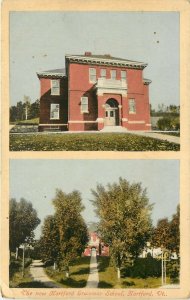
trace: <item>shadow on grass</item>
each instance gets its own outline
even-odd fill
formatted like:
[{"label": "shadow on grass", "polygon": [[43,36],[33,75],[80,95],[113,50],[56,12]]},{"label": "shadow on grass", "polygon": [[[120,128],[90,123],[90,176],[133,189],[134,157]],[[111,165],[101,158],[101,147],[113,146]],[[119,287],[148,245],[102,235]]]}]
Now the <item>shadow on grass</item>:
[{"label": "shadow on grass", "polygon": [[59,281],[60,283],[65,285],[66,286],[73,288],[84,288],[86,285],[87,281],[85,280],[79,280],[77,281],[71,278],[67,278],[69,279],[62,279]]},{"label": "shadow on grass", "polygon": [[113,286],[113,285],[104,281],[100,281],[98,285],[98,288],[112,288]]},{"label": "shadow on grass", "polygon": [[132,281],[123,281],[123,286],[129,287],[130,286],[135,286],[135,283]]},{"label": "shadow on grass", "polygon": [[36,281],[32,282],[23,282],[17,285],[15,288],[46,288],[46,287],[43,283]]},{"label": "shadow on grass", "polygon": [[89,274],[90,269],[89,268],[89,267],[85,268],[84,268],[76,272],[71,272],[71,275],[80,275]]},{"label": "shadow on grass", "polygon": [[81,265],[89,265],[90,261],[90,257],[79,257],[81,258],[74,260],[76,261],[71,262],[70,266]]},{"label": "shadow on grass", "polygon": [[103,272],[109,267],[110,261],[110,257],[106,257],[106,256],[104,257],[98,257],[98,270],[99,272]]}]

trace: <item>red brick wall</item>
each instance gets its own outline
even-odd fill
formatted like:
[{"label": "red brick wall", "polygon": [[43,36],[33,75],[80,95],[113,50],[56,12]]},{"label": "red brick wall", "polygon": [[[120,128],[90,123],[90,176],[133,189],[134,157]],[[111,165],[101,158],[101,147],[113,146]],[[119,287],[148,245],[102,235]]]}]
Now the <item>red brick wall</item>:
[{"label": "red brick wall", "polygon": [[[65,79],[60,79],[60,94],[59,96],[51,95],[51,79],[49,78],[41,78],[40,81],[41,90],[40,105],[40,124],[66,124],[68,121],[68,87],[67,80]],[[50,108],[51,104],[60,104],[59,120],[50,120]]]},{"label": "red brick wall", "polygon": [[[150,123],[150,116],[149,105],[148,90],[149,86],[143,84],[143,72],[142,70],[122,68],[113,66],[111,67],[97,66],[81,64],[71,63],[68,70],[69,84],[67,83],[67,79],[61,79],[61,91],[60,96],[51,96],[51,80],[47,78],[40,78],[41,86],[40,117],[40,124],[65,124],[69,121],[68,129],[76,131],[91,130],[100,130],[104,127],[104,123],[98,123],[97,118],[105,118],[105,110],[104,105],[109,98],[114,98],[122,107],[120,111],[120,122],[119,124],[131,130],[145,130],[151,128],[145,125]],[[100,70],[103,68],[107,70],[107,79],[110,78],[110,70],[116,70],[116,79],[121,79],[121,70],[127,70],[127,84],[128,86],[127,97],[123,97],[122,95],[114,94],[105,94],[102,96],[97,96],[94,88],[94,84],[89,82],[89,68],[91,67],[96,68],[96,74],[97,78],[101,77]],[[60,120],[50,120],[50,107],[51,103],[60,103]],[[89,113],[81,113],[81,96],[88,96],[89,109]],[[129,99],[135,99],[136,107],[136,114],[129,114]],[[139,121],[145,121],[141,125]],[[122,118],[127,119],[122,121]]]}]

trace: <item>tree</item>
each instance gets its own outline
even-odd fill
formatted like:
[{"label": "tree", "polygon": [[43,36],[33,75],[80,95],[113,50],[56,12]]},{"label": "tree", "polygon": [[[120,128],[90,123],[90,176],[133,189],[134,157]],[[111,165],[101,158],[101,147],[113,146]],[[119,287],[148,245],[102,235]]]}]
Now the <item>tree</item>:
[{"label": "tree", "polygon": [[15,122],[17,119],[17,107],[15,106],[11,106],[10,109],[10,117],[9,115],[10,122]]},{"label": "tree", "polygon": [[53,216],[47,216],[44,221],[44,223],[42,229],[42,235],[39,242],[40,251],[44,261],[51,261],[55,263],[56,262],[59,260],[59,253],[60,241],[59,232],[55,217]]},{"label": "tree", "polygon": [[168,243],[168,248],[172,250],[172,251],[176,251],[177,254],[179,254],[180,242],[180,207],[178,204],[176,214],[174,214],[170,223],[170,229],[169,227],[170,233],[170,237]]},{"label": "tree", "polygon": [[179,253],[180,237],[179,223],[180,221],[180,209],[178,205],[176,214],[174,214],[171,221],[168,221],[168,218],[165,218],[158,221],[157,225],[154,229],[153,231],[152,242],[155,247],[159,247],[163,246],[166,249],[172,251],[176,251],[176,253]]},{"label": "tree", "polygon": [[158,220],[157,225],[154,229],[153,232],[152,241],[152,245],[153,243],[154,247],[161,247],[168,249],[169,230],[170,225],[167,217],[162,219]]},{"label": "tree", "polygon": [[85,248],[86,244],[88,240],[88,234],[87,227],[81,215],[84,208],[81,198],[80,194],[77,190],[67,194],[58,189],[56,193],[55,199],[54,197],[53,202],[55,208],[55,212],[54,216],[46,218],[43,229],[42,233],[41,242],[44,255],[44,259],[52,260],[57,263],[58,267],[62,270],[66,270],[66,274],[68,274],[69,266],[71,261],[77,257],[81,255]]},{"label": "tree", "polygon": [[16,201],[16,199],[11,199],[10,202],[9,226],[9,241],[10,251],[14,252],[21,244],[25,242],[30,243],[34,236],[34,229],[39,225],[40,221],[40,219],[38,218],[36,210],[33,208],[32,203],[25,200],[25,199],[21,198],[19,202]]},{"label": "tree", "polygon": [[17,115],[16,120],[23,120],[24,118],[24,113],[25,115],[24,110],[24,106],[22,102],[23,101],[19,101],[18,103],[17,101],[17,107],[16,105],[17,109]]},{"label": "tree", "polygon": [[31,104],[30,109],[30,118],[35,118],[39,117],[40,107],[40,102],[38,98],[34,103]]},{"label": "tree", "polygon": [[110,252],[113,260],[118,269],[118,279],[120,276],[120,269],[124,260],[130,257],[137,258],[140,253],[143,249],[151,234],[152,225],[150,215],[152,209],[152,205],[150,205],[146,193],[146,189],[142,189],[141,184],[137,183],[130,184],[126,179],[119,178],[119,183],[107,184],[107,189],[98,183],[96,190],[91,190],[94,198],[92,202],[96,209],[95,210],[100,219],[99,226],[99,230],[102,240],[110,246]]}]

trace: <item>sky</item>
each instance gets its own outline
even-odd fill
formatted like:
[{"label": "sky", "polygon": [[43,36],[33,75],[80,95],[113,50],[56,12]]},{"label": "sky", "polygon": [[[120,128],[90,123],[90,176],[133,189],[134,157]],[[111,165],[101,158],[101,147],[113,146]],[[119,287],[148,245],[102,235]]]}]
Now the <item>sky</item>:
[{"label": "sky", "polygon": [[33,102],[39,98],[40,87],[36,72],[65,67],[65,54],[83,54],[87,51],[91,51],[94,54],[110,54],[113,56],[148,63],[148,67],[144,68],[144,77],[152,80],[150,87],[150,102],[153,108],[157,108],[158,104],[164,103],[167,106],[171,104],[179,105],[179,13],[175,12],[100,12],[10,12],[10,105],[16,105],[17,102],[23,100],[24,95],[29,96]]},{"label": "sky", "polygon": [[155,226],[159,219],[166,217],[170,219],[175,212],[179,201],[179,160],[145,160],[105,159],[107,160],[99,159],[84,160],[76,159],[29,159],[16,160],[10,160],[10,198],[16,198],[18,202],[20,198],[24,198],[28,201],[32,202],[34,208],[37,210],[38,216],[41,220],[41,223],[36,230],[36,238],[40,238],[41,226],[45,217],[54,213],[54,209],[52,203],[57,188],[67,193],[77,190],[81,192],[82,197],[85,208],[83,215],[86,222],[96,221],[98,220],[94,212],[94,208],[90,200],[92,199],[91,189],[96,189],[96,185],[99,183],[105,186],[109,183],[118,182],[119,177],[126,178],[130,183],[141,182],[143,189],[147,187],[147,193],[150,203],[154,203],[152,214],[153,223]]}]

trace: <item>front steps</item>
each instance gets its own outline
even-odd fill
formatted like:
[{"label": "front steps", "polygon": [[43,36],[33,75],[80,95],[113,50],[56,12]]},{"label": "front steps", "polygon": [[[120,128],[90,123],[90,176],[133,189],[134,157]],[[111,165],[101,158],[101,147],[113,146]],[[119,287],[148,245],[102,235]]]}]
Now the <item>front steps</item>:
[{"label": "front steps", "polygon": [[125,132],[126,134],[127,130],[127,129],[121,126],[103,126],[105,127],[101,130],[99,131],[102,132]]}]

